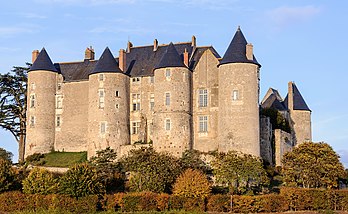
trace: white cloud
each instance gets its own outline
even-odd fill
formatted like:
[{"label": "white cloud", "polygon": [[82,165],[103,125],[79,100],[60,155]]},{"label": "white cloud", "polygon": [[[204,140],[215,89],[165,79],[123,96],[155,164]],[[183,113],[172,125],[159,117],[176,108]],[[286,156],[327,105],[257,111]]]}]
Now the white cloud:
[{"label": "white cloud", "polygon": [[278,26],[276,27],[282,27],[297,23],[306,21],[310,19],[321,12],[323,10],[319,7],[313,6],[311,5],[307,5],[309,6],[291,7],[285,6],[276,8],[272,10],[267,12],[267,15],[271,20],[273,22]]},{"label": "white cloud", "polygon": [[38,19],[45,19],[48,17],[39,14],[31,13],[22,13],[21,15],[25,17],[25,18]]},{"label": "white cloud", "polygon": [[0,27],[0,37],[11,37],[15,35],[26,33],[33,33],[35,30],[29,27]]},{"label": "white cloud", "polygon": [[48,4],[52,4],[56,3],[68,5],[77,4],[85,4],[96,5],[115,4],[131,4],[136,2],[138,0],[35,0],[35,2],[40,3]]}]

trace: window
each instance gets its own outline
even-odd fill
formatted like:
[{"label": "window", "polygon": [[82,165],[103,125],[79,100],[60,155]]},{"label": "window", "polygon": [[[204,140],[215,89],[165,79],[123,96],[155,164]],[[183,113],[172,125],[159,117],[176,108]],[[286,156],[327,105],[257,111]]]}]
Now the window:
[{"label": "window", "polygon": [[140,105],[141,99],[140,94],[132,94],[132,111],[140,111]]},{"label": "window", "polygon": [[35,83],[31,83],[31,89],[34,90],[35,88]]},{"label": "window", "polygon": [[166,92],[165,95],[165,105],[168,106],[170,105],[170,93]]},{"label": "window", "polygon": [[154,82],[154,76],[150,76],[150,83],[153,84]]},{"label": "window", "polygon": [[56,99],[56,107],[57,109],[61,109],[62,107],[62,96],[57,96]]},{"label": "window", "polygon": [[104,81],[104,74],[99,74],[99,81]]},{"label": "window", "polygon": [[98,90],[99,100],[99,108],[102,109],[103,109],[105,105],[104,100],[105,95],[104,90],[105,89],[100,89]]},{"label": "window", "polygon": [[30,108],[34,108],[35,106],[35,95],[30,95]]},{"label": "window", "polygon": [[166,69],[165,72],[165,76],[166,78],[170,78],[171,74],[171,70],[170,69]]},{"label": "window", "polygon": [[30,127],[34,127],[35,125],[35,118],[36,117],[32,116],[30,118]]},{"label": "window", "polygon": [[56,127],[60,127],[61,125],[61,116],[59,115],[57,116],[56,117]]},{"label": "window", "polygon": [[132,122],[132,128],[131,126],[132,134],[138,134],[139,133],[140,123],[141,122]]},{"label": "window", "polygon": [[119,109],[119,104],[115,104],[115,108],[118,109]]},{"label": "window", "polygon": [[233,90],[232,100],[235,101],[239,99],[239,95],[238,90]]},{"label": "window", "polygon": [[133,79],[132,77],[132,82],[135,83],[139,82],[140,80],[140,78],[138,77],[134,77]]},{"label": "window", "polygon": [[208,103],[208,93],[207,89],[199,89],[199,107],[207,107]]},{"label": "window", "polygon": [[58,83],[57,86],[57,90],[60,91],[61,89],[62,84],[60,83]]},{"label": "window", "polygon": [[116,97],[119,97],[119,91],[116,91],[115,94]]},{"label": "window", "polygon": [[150,111],[153,111],[154,109],[154,94],[151,94],[150,97]]},{"label": "window", "polygon": [[208,116],[199,116],[199,132],[207,132],[208,130]]},{"label": "window", "polygon": [[101,122],[100,125],[100,134],[105,134],[106,132],[106,122]]},{"label": "window", "polygon": [[170,119],[166,119],[165,122],[165,129],[166,131],[170,131],[171,127],[171,120]]}]

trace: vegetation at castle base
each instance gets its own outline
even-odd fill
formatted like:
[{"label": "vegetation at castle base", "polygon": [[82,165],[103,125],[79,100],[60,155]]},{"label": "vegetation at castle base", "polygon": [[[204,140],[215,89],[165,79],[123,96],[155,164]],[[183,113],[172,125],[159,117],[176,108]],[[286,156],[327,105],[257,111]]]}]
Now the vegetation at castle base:
[{"label": "vegetation at castle base", "polygon": [[57,167],[69,167],[79,163],[82,163],[87,161],[87,152],[60,152],[52,151],[52,152],[44,154],[38,153],[34,153],[34,154],[27,157],[26,157],[25,161],[27,164],[31,164],[36,166]]},{"label": "vegetation at castle base", "polygon": [[206,162],[202,160],[201,156],[201,152],[197,150],[185,150],[187,151],[183,152],[182,156],[180,159],[180,160],[183,170],[188,169],[194,169],[199,170],[207,174],[211,173],[211,168]]},{"label": "vegetation at castle base", "polygon": [[49,194],[56,193],[58,188],[58,180],[54,178],[53,174],[47,170],[39,168],[35,168],[30,171],[30,172],[27,178],[22,182],[23,184],[23,192],[29,194],[42,194],[46,195]]},{"label": "vegetation at castle base", "polygon": [[6,149],[0,148],[0,159],[6,160],[10,162],[12,162],[12,160],[13,154],[11,152],[4,150]]},{"label": "vegetation at castle base", "polygon": [[127,156],[121,162],[125,170],[131,173],[129,181],[128,186],[131,191],[141,192],[142,191],[165,192],[170,192],[172,184],[175,182],[176,177],[180,174],[182,170],[180,160],[168,154],[156,152],[153,147],[143,147],[136,150],[131,150]]},{"label": "vegetation at castle base", "polygon": [[14,184],[15,180],[15,173],[13,169],[12,170],[12,165],[10,161],[6,160],[0,158],[0,193],[11,189],[11,186]]},{"label": "vegetation at castle base", "polygon": [[200,198],[204,199],[204,198],[208,197],[211,191],[211,186],[208,180],[206,175],[202,172],[198,170],[195,170],[188,168],[177,178],[175,183],[173,187],[173,194],[177,196],[180,196],[188,198]]},{"label": "vegetation at castle base", "polygon": [[0,74],[0,127],[10,132],[15,138],[18,143],[19,149],[19,161],[24,161],[24,149],[25,143],[26,129],[27,89],[27,72],[31,64],[27,63],[26,67],[15,67],[9,72],[5,74]]},{"label": "vegetation at castle base", "polygon": [[254,156],[237,152],[235,151],[231,151],[227,153],[217,153],[211,164],[213,169],[213,172],[216,177],[217,182],[223,185],[228,186],[230,193],[238,194],[253,193],[261,192],[264,187],[268,186],[269,182],[265,169],[263,167],[262,160]]},{"label": "vegetation at castle base", "polygon": [[341,162],[339,161],[339,157],[329,145],[325,143],[321,143],[305,142],[294,148],[293,151],[285,154],[282,161],[283,167],[282,172],[284,184],[287,186],[303,187],[308,188],[329,188],[329,189],[338,187],[338,183],[339,179],[347,176],[343,166]]},{"label": "vegetation at castle base", "polygon": [[280,129],[288,133],[291,133],[291,129],[289,123],[285,117],[276,109],[272,108],[264,108],[266,109],[261,109],[261,115],[263,115],[270,118],[270,121],[272,125],[272,129]]}]

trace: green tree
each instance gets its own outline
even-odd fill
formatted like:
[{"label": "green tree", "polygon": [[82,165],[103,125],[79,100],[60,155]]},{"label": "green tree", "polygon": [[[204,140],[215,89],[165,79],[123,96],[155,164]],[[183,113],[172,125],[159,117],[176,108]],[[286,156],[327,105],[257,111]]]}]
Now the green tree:
[{"label": "green tree", "polygon": [[6,191],[10,190],[11,186],[14,184],[15,180],[15,174],[12,168],[11,162],[8,161],[0,158],[0,193]]},{"label": "green tree", "polygon": [[208,197],[211,191],[211,186],[206,176],[202,171],[189,168],[188,168],[177,178],[175,183],[173,187],[173,194],[175,195],[187,197],[192,198],[204,198]]},{"label": "green tree", "polygon": [[339,178],[343,178],[345,174],[344,168],[342,164],[339,160],[339,157],[333,149],[326,143],[320,142],[322,143],[305,142],[294,148],[293,151],[286,153],[283,157],[282,163],[283,165],[282,169],[283,181],[286,186],[292,186],[310,188],[317,188],[321,187],[330,188],[334,188],[338,187],[338,182]]},{"label": "green tree", "polygon": [[24,161],[25,144],[26,128],[26,119],[27,81],[27,72],[29,69],[30,64],[27,63],[27,67],[15,67],[8,73],[4,74],[0,74],[0,127],[12,133],[18,143],[19,149],[19,161]]},{"label": "green tree", "polygon": [[270,118],[270,120],[273,129],[280,129],[289,133],[291,132],[291,130],[289,122],[277,109],[271,108],[266,108],[261,110],[261,114]]},{"label": "green tree", "polygon": [[264,186],[268,185],[268,180],[266,172],[263,167],[262,160],[254,156],[234,151],[230,151],[227,153],[217,153],[211,164],[212,164],[213,172],[216,177],[218,183],[229,187],[229,191],[232,193],[243,194],[249,191],[260,191]]},{"label": "green tree", "polygon": [[171,191],[171,187],[175,180],[182,170],[180,162],[177,158],[165,153],[159,153],[155,151],[152,147],[143,147],[136,150],[131,150],[128,155],[121,161],[126,171],[131,172],[129,187],[131,191],[136,191],[169,192]]},{"label": "green tree", "polygon": [[58,185],[57,186],[57,181],[54,177],[52,173],[45,169],[37,168],[33,168],[30,172],[27,178],[23,180],[22,185],[23,183],[23,192],[29,194],[41,194],[45,195],[49,194],[56,193]]},{"label": "green tree", "polygon": [[11,152],[4,150],[6,149],[0,148],[0,159],[2,159],[6,160],[10,162],[12,162],[12,160],[13,154]]},{"label": "green tree", "polygon": [[95,168],[91,166],[86,163],[82,163],[74,166],[71,168],[60,178],[59,185],[60,192],[64,194],[70,195],[76,198],[83,197],[89,195],[97,195],[105,192],[105,189],[102,183],[99,181],[97,172]]},{"label": "green tree", "polygon": [[105,187],[107,192],[117,191],[121,191],[124,190],[125,173],[122,170],[121,164],[118,162],[116,162],[117,156],[115,150],[108,147],[108,148],[96,152],[96,156],[94,156],[90,159],[89,163],[96,168],[98,176],[99,179],[101,183],[103,183]]},{"label": "green tree", "polygon": [[182,164],[183,169],[196,169],[201,171],[205,173],[209,173],[211,170],[209,166],[202,160],[201,156],[201,152],[197,150],[186,150],[182,155],[182,156],[180,160]]}]

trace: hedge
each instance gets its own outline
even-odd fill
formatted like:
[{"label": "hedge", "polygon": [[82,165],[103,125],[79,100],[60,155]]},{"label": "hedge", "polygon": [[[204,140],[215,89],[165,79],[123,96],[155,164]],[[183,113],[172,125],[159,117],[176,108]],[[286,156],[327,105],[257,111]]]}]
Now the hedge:
[{"label": "hedge", "polygon": [[79,213],[96,212],[100,208],[107,211],[134,212],[141,211],[166,211],[177,210],[201,212],[223,212],[246,213],[299,211],[314,210],[348,210],[348,190],[334,190],[312,189],[288,188],[282,188],[279,194],[273,194],[254,196],[232,196],[232,205],[230,195],[212,195],[205,199],[199,198],[187,198],[165,194],[159,194],[150,192],[134,193],[119,193],[112,195],[106,195],[102,198],[97,196],[90,196],[76,199],[66,195],[47,195],[25,194],[18,192],[7,192],[0,195],[0,212],[31,211],[33,212],[45,210]]}]

